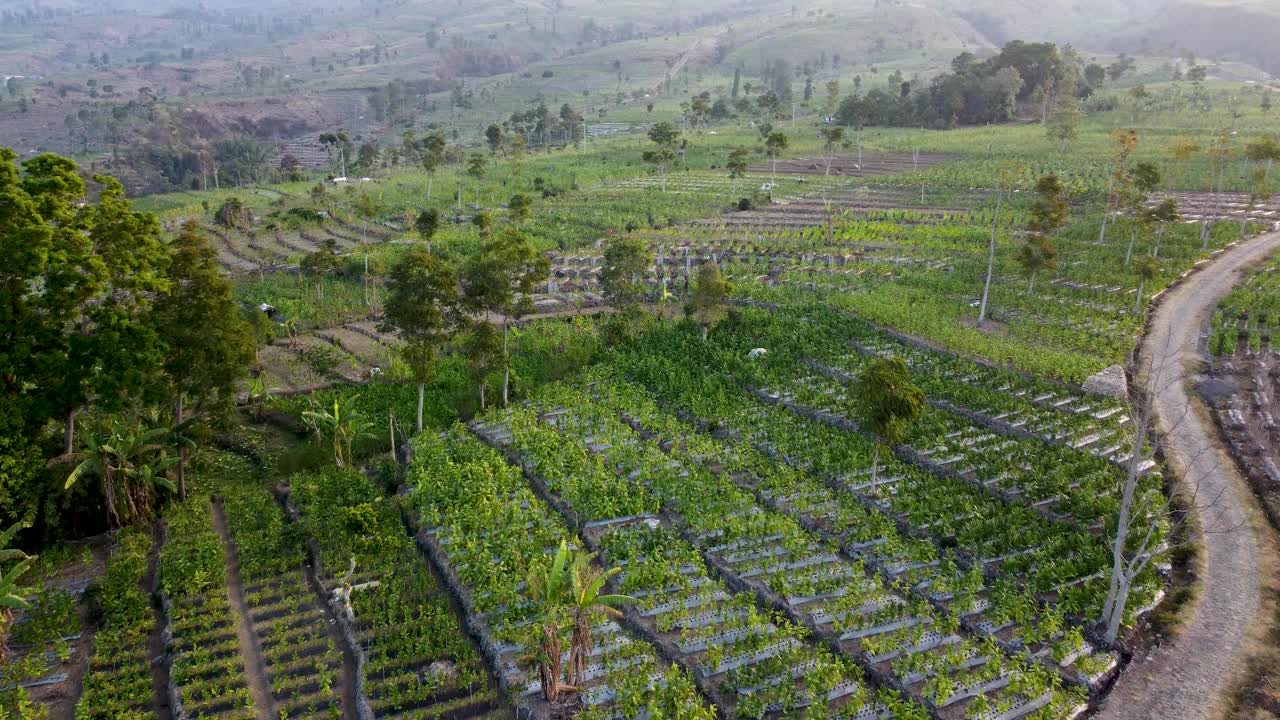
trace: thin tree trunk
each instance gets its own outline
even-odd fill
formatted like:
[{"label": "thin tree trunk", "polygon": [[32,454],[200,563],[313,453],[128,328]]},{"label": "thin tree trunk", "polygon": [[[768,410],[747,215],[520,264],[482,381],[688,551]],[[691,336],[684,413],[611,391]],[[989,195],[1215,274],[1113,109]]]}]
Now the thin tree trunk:
[{"label": "thin tree trunk", "polygon": [[396,450],[394,424],[394,413],[388,413],[388,420],[390,443],[390,447],[392,458],[395,459],[397,455]]},{"label": "thin tree trunk", "polygon": [[509,397],[510,363],[508,352],[508,322],[504,314],[503,327],[503,342],[504,364],[504,375],[502,397],[504,410],[508,407]]},{"label": "thin tree trunk", "polygon": [[1108,221],[1111,196],[1114,184],[1114,170],[1113,174],[1109,177],[1109,181],[1107,191],[1104,197],[1103,212],[1103,218],[1098,242],[1099,246],[1105,243],[1107,225]]},{"label": "thin tree trunk", "polygon": [[425,387],[425,383],[419,381],[418,388],[416,415],[416,433],[421,434],[423,430],[423,414]]},{"label": "thin tree trunk", "polygon": [[427,202],[430,203],[432,194],[433,181],[434,177],[433,173],[429,174],[428,185],[426,197]]},{"label": "thin tree trunk", "polygon": [[1158,258],[1159,249],[1165,230],[1165,224],[1162,222],[1159,226],[1155,245],[1153,249],[1152,256]]},{"label": "thin tree trunk", "polygon": [[1036,277],[1036,272],[1032,272],[1030,275],[1029,289],[1028,292],[1029,295],[1034,292],[1034,288]]},{"label": "thin tree trunk", "polygon": [[871,489],[870,493],[873,498],[878,496],[878,470],[880,450],[880,444],[876,442],[873,449],[873,457],[872,476]]},{"label": "thin tree trunk", "polygon": [[64,454],[69,454],[73,452],[74,448],[75,420],[78,409],[73,408],[67,412],[64,422],[64,437],[63,441],[64,447]]},{"label": "thin tree trunk", "polygon": [[1114,644],[1118,636],[1131,588],[1131,578],[1120,578],[1118,585],[1117,597],[1108,620],[1105,635],[1105,639],[1108,645]]},{"label": "thin tree trunk", "polygon": [[987,311],[989,294],[993,273],[997,229],[1002,199],[1001,193],[997,189],[997,205],[995,215],[993,219],[991,236],[989,244],[989,248],[987,269],[978,322],[979,327],[984,323]]},{"label": "thin tree trunk", "polygon": [[[185,447],[179,442],[178,453],[178,461],[176,467],[177,476],[178,498],[180,502],[185,501],[187,495],[185,477]],[[176,393],[174,408],[174,422],[175,426],[179,425],[183,420],[183,396],[181,392]]]},{"label": "thin tree trunk", "polygon": [[1124,264],[1125,268],[1129,266],[1131,260],[1133,248],[1136,240],[1136,226],[1131,229],[1131,237]]},{"label": "thin tree trunk", "polygon": [[1138,478],[1138,458],[1145,443],[1148,419],[1144,413],[1136,412],[1134,418],[1136,435],[1132,452],[1129,458],[1116,532],[1112,548],[1112,565],[1109,594],[1104,605],[1104,611],[1101,621],[1110,623],[1112,616],[1116,614],[1123,615],[1124,606],[1120,603],[1120,589],[1124,575],[1124,550],[1126,545],[1134,496]]},{"label": "thin tree trunk", "polygon": [[1141,278],[1137,290],[1137,295],[1135,303],[1135,315],[1139,315],[1141,311],[1141,307],[1143,296],[1145,280]]}]

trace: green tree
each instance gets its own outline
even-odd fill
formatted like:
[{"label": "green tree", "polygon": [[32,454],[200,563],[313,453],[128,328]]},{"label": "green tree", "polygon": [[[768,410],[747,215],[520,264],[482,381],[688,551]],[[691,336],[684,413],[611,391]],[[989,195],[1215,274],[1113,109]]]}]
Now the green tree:
[{"label": "green tree", "polygon": [[910,426],[923,412],[925,404],[925,392],[912,383],[906,364],[900,357],[874,359],[868,362],[850,390],[853,401],[853,413],[866,430],[872,434],[874,443],[872,473],[871,495],[876,496],[878,492],[879,461],[882,447],[890,450],[903,441]]},{"label": "green tree", "polygon": [[1146,210],[1146,205],[1149,195],[1161,184],[1161,174],[1152,162],[1140,162],[1133,168],[1128,197],[1129,212],[1131,221],[1130,232],[1130,242],[1126,253],[1125,267],[1129,267],[1139,231],[1145,232],[1152,218]]},{"label": "green tree", "polygon": [[1036,198],[1029,212],[1028,229],[1034,233],[1048,235],[1060,228],[1065,224],[1070,206],[1065,188],[1056,174],[1051,173],[1038,179],[1035,186]]},{"label": "green tree", "polygon": [[481,207],[480,201],[481,183],[487,171],[488,161],[486,157],[481,153],[476,152],[469,155],[467,163],[466,174],[476,180],[476,209]]},{"label": "green tree", "polygon": [[[253,354],[253,341],[229,282],[219,270],[214,250],[196,222],[187,221],[170,245],[169,290],[156,298],[153,315],[156,330],[165,343],[163,367],[169,382],[175,428],[187,422],[188,403],[195,419],[234,403],[238,383],[245,375]],[[185,499],[185,447],[178,448],[177,483],[179,499]]]},{"label": "green tree", "polygon": [[338,257],[336,241],[331,238],[326,238],[320,247],[303,257],[299,267],[305,276],[313,278],[317,281],[317,290],[319,299],[323,302],[324,296],[324,282],[325,278],[335,273],[340,266],[340,258]]},{"label": "green tree", "polygon": [[649,268],[654,262],[653,254],[643,242],[637,238],[627,236],[611,240],[605,250],[600,280],[604,296],[615,309],[624,313],[634,310],[644,297],[646,276]]},{"label": "green tree", "polygon": [[437,350],[446,343],[462,321],[460,299],[457,292],[457,278],[451,266],[443,260],[420,249],[414,249],[392,268],[388,281],[388,291],[381,331],[396,333],[405,343],[402,356],[411,369],[418,386],[415,432],[422,433],[425,386],[432,378]]},{"label": "green tree", "polygon": [[1149,211],[1149,218],[1158,224],[1158,230],[1152,252],[1153,256],[1158,257],[1160,247],[1167,224],[1180,222],[1182,218],[1176,200],[1172,198],[1166,198]]},{"label": "green tree", "polygon": [[1266,203],[1273,197],[1273,191],[1269,183],[1266,169],[1260,168],[1253,172],[1250,181],[1250,189],[1246,212],[1241,218],[1240,231],[1240,238],[1245,239],[1249,221],[1254,209],[1259,202]]},{"label": "green tree", "polygon": [[532,203],[531,199],[527,196],[521,193],[516,193],[510,199],[508,205],[508,209],[512,222],[516,224],[520,224],[529,218],[531,213]]},{"label": "green tree", "polygon": [[485,131],[485,137],[491,153],[495,154],[502,146],[504,140],[501,126],[494,124],[490,124]]},{"label": "green tree", "polygon": [[494,325],[487,322],[474,322],[464,340],[462,349],[465,355],[468,375],[477,386],[480,400],[479,407],[482,413],[486,407],[488,380],[495,371],[505,363],[502,339]]},{"label": "green tree", "polygon": [[765,139],[765,143],[766,153],[771,161],[771,184],[769,196],[771,202],[773,198],[773,190],[772,186],[776,183],[776,164],[778,155],[788,147],[789,141],[787,136],[780,131],[771,131]]},{"label": "green tree", "polygon": [[653,142],[656,148],[644,151],[642,158],[645,162],[654,165],[659,174],[661,191],[666,192],[666,175],[669,168],[676,158],[676,146],[680,136],[679,132],[670,122],[662,121],[652,126],[648,133],[649,140]]},{"label": "green tree", "polygon": [[13,151],[0,147],[0,273],[0,377],[8,391],[7,402],[22,408],[24,429],[39,434],[50,420],[63,422],[63,454],[74,451],[75,416],[89,403],[108,413],[160,395],[163,385],[160,370],[163,343],[147,319],[154,299],[169,288],[165,273],[168,257],[156,217],[133,211],[119,183],[108,177],[94,176],[100,188],[98,204],[80,204],[87,192],[73,161],[47,153],[25,161],[20,175]]},{"label": "green tree", "polygon": [[743,147],[736,147],[729,154],[725,164],[727,170],[732,183],[732,192],[736,197],[738,180],[746,175],[748,167],[748,163],[749,151]]},{"label": "green tree", "polygon": [[528,237],[514,228],[507,228],[485,241],[480,252],[467,261],[463,274],[463,300],[465,307],[473,311],[500,317],[502,325],[504,367],[503,392],[503,407],[508,405],[510,383],[509,324],[533,312],[532,296],[534,283],[546,276],[550,268],[548,259],[532,247]]},{"label": "green tree", "polygon": [[440,213],[438,209],[434,208],[428,208],[421,211],[415,220],[414,227],[416,231],[423,240],[429,243],[437,232],[440,224]]},{"label": "green tree", "polygon": [[728,315],[727,302],[733,291],[733,285],[721,275],[718,265],[709,261],[699,268],[696,284],[688,302],[687,314],[698,322],[702,329],[702,337],[704,341],[708,338],[710,330]]},{"label": "green tree", "polygon": [[1029,283],[1028,294],[1033,293],[1036,276],[1039,272],[1056,268],[1056,247],[1046,236],[1039,234],[1031,234],[1026,240],[1019,250],[1015,258],[1018,263],[1029,276]]},{"label": "green tree", "polygon": [[1246,160],[1255,163],[1265,163],[1265,170],[1263,174],[1263,181],[1268,180],[1271,168],[1276,160],[1280,159],[1280,142],[1275,135],[1266,135],[1253,142],[1247,144],[1244,151]]},{"label": "green tree", "polygon": [[447,149],[447,141],[442,131],[434,131],[421,140],[419,148],[422,166],[428,177],[428,185],[426,197],[427,202],[431,202],[434,174],[443,162]]},{"label": "green tree", "polygon": [[1084,116],[1076,97],[1065,95],[1059,98],[1047,125],[1048,136],[1059,143],[1060,150],[1064,152],[1068,149],[1070,142],[1078,137],[1078,127]]}]

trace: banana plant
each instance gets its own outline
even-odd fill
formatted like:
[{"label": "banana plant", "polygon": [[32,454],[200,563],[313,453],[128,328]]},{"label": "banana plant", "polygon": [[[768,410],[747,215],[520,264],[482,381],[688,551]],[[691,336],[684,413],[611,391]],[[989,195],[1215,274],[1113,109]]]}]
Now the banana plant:
[{"label": "banana plant", "polygon": [[355,440],[370,435],[371,423],[360,415],[354,406],[357,397],[354,393],[343,396],[335,396],[331,411],[317,408],[303,412],[303,419],[321,437],[329,436],[332,440],[335,459],[338,468],[345,468],[353,465],[352,445]]},{"label": "banana plant", "polygon": [[536,604],[539,610],[539,622],[535,625],[536,641],[526,659],[537,666],[544,699],[553,703],[558,700],[562,691],[563,662],[562,647],[562,628],[566,619],[566,611],[572,597],[573,587],[570,573],[573,563],[566,542],[563,538],[556,554],[549,565],[532,567],[527,579],[527,592],[529,600]]},{"label": "banana plant", "polygon": [[[10,548],[9,545],[18,532],[30,525],[23,523],[16,523],[0,534],[0,666],[7,660],[7,639],[13,611],[26,609],[30,607],[18,583],[20,579],[29,569],[36,558],[16,548]],[[3,565],[16,560],[17,564],[6,570]]]},{"label": "banana plant", "polygon": [[114,528],[137,522],[150,520],[156,488],[176,493],[176,486],[163,473],[177,461],[164,455],[171,429],[166,427],[146,428],[113,420],[109,425],[87,435],[85,449],[52,459],[51,465],[77,463],[67,477],[63,487],[69,489],[84,476],[100,477],[109,522]]},{"label": "banana plant", "polygon": [[[573,628],[572,632],[568,674],[568,681],[573,687],[582,683],[586,667],[586,658],[590,655],[592,648],[591,622],[593,616],[602,611],[607,616],[621,616],[617,606],[632,601],[630,597],[623,595],[602,593],[606,581],[621,570],[614,566],[605,571],[593,563],[595,554],[586,554],[575,557],[571,566],[570,598]],[[562,541],[561,550],[568,550]]]}]

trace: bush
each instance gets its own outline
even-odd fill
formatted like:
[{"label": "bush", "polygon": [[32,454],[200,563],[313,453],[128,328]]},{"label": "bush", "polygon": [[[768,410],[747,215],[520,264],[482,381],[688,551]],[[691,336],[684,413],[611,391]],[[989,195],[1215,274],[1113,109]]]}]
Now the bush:
[{"label": "bush", "polygon": [[743,197],[738,201],[737,206],[738,211],[748,211],[752,209],[753,205],[751,199],[746,197]]}]

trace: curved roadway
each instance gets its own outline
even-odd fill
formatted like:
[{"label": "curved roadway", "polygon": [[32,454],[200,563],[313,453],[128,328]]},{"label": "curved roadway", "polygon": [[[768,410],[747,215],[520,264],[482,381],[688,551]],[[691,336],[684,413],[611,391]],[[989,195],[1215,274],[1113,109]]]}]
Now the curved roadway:
[{"label": "curved roadway", "polygon": [[1249,648],[1257,641],[1266,623],[1260,616],[1264,574],[1270,570],[1261,560],[1262,552],[1274,552],[1267,524],[1258,511],[1253,494],[1219,444],[1212,419],[1189,398],[1193,377],[1179,379],[1198,357],[1198,338],[1217,301],[1241,278],[1241,271],[1280,248],[1280,232],[1272,232],[1246,241],[1222,253],[1165,295],[1155,311],[1139,350],[1138,367],[1149,378],[1167,456],[1176,472],[1198,492],[1199,518],[1203,530],[1199,594],[1179,634],[1148,655],[1134,659],[1105,700],[1096,717],[1107,720],[1217,720],[1224,716],[1231,692],[1242,675]]}]

